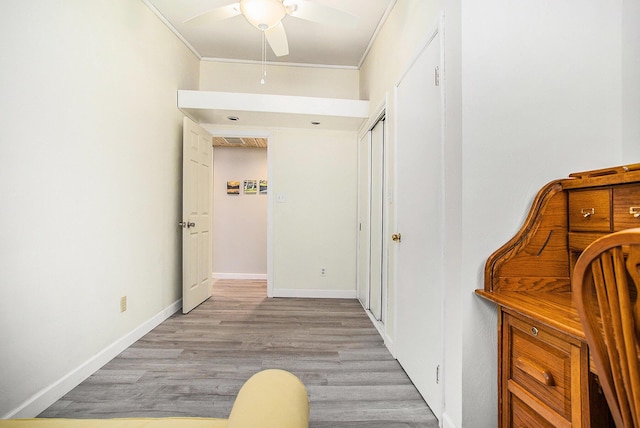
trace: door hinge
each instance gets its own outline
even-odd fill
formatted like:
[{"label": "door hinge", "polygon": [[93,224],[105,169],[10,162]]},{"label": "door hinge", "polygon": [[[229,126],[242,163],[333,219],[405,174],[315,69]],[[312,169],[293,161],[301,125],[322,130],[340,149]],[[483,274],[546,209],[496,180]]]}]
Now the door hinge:
[{"label": "door hinge", "polygon": [[434,70],[434,82],[435,86],[439,86],[440,84],[440,79],[439,66],[436,66]]},{"label": "door hinge", "polygon": [[436,384],[439,384],[440,378],[440,365],[437,365],[436,370]]}]

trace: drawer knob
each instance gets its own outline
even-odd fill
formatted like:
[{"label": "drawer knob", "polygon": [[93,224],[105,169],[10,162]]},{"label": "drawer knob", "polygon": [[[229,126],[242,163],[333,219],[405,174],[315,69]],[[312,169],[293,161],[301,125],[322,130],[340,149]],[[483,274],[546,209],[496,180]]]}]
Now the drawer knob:
[{"label": "drawer knob", "polygon": [[581,208],[581,213],[584,218],[588,218],[595,214],[595,209],[593,208],[583,208],[582,210]]},{"label": "drawer knob", "polygon": [[635,218],[640,218],[640,207],[630,207],[629,209],[629,213]]},{"label": "drawer knob", "polygon": [[536,327],[532,327],[531,330],[531,332],[533,336],[537,336],[539,331],[538,330]]},{"label": "drawer knob", "polygon": [[555,386],[555,381],[553,376],[551,372],[537,363],[525,357],[518,357],[515,362],[515,367],[516,367],[537,381],[547,386],[551,387]]}]

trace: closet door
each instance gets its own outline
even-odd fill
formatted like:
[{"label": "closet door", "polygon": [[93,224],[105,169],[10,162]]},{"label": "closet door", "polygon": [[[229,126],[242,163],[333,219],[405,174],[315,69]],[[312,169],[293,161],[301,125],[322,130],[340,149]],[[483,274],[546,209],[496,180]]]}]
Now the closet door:
[{"label": "closet door", "polygon": [[359,170],[358,175],[359,190],[358,201],[358,215],[359,219],[358,230],[358,265],[357,296],[364,308],[369,309],[369,287],[370,265],[370,222],[371,160],[370,155],[371,143],[370,132],[368,132],[359,140],[358,147]]},{"label": "closet door", "polygon": [[385,121],[384,116],[359,140],[358,151],[359,166],[358,231],[358,268],[357,291],[358,298],[365,309],[369,310],[373,317],[379,321],[384,322],[386,310],[386,269],[385,242],[384,238],[386,229],[384,224],[385,218],[384,204],[385,186]]},{"label": "closet door", "polygon": [[374,127],[371,131],[371,190],[370,213],[370,273],[369,308],[374,318],[382,322],[383,294],[384,253],[383,255],[384,219],[383,203],[384,199],[384,147],[385,121],[383,117]]},{"label": "closet door", "polygon": [[396,242],[395,277],[394,285],[395,289],[396,351],[398,360],[437,417],[442,417],[443,390],[440,383],[443,339],[442,328],[443,213],[443,183],[442,96],[438,75],[440,68],[440,38],[437,33],[398,85],[396,91],[397,123],[396,142],[397,146],[396,181],[397,188],[395,204],[396,211],[397,233],[401,233],[401,240]]}]

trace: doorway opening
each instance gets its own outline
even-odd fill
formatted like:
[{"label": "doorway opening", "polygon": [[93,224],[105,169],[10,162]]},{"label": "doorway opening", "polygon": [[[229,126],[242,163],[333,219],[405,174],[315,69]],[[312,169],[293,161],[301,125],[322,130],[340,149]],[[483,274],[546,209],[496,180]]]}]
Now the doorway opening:
[{"label": "doorway opening", "polygon": [[266,284],[268,276],[268,258],[267,254],[268,242],[268,138],[262,137],[213,136],[213,179],[212,240],[213,276],[214,282],[223,281],[227,285],[232,284],[263,283],[266,296]]}]

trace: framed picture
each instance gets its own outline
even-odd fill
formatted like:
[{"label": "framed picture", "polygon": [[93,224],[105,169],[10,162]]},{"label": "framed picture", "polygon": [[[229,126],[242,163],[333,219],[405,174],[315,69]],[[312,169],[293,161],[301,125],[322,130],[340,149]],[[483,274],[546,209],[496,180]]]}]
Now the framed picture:
[{"label": "framed picture", "polygon": [[227,194],[232,195],[239,195],[240,183],[239,181],[227,181]]},{"label": "framed picture", "polygon": [[257,192],[257,181],[255,180],[244,180],[244,193],[247,194],[256,194]]},{"label": "framed picture", "polygon": [[268,194],[267,193],[267,180],[260,180],[259,183],[259,194],[264,195]]}]

